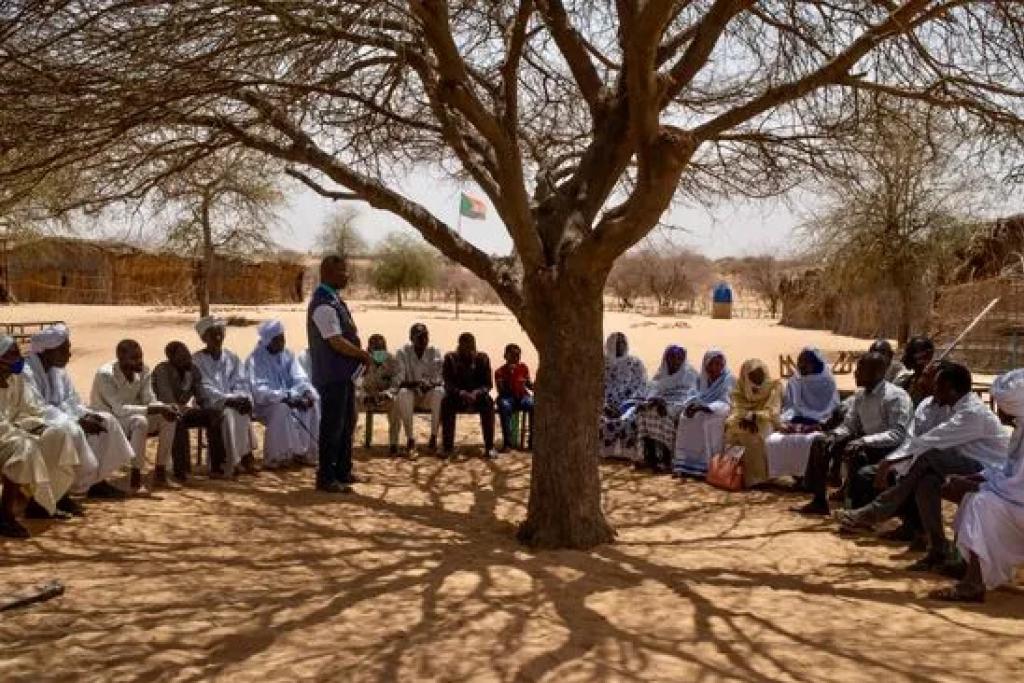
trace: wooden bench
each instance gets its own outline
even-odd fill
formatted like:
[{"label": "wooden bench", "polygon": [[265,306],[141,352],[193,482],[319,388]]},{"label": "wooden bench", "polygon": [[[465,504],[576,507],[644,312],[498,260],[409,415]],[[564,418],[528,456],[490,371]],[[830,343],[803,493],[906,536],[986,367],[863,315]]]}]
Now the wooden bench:
[{"label": "wooden bench", "polygon": [[58,320],[53,321],[43,321],[0,323],[0,333],[11,336],[20,347],[23,347],[30,343],[31,337],[35,334],[48,327],[59,324],[64,324],[64,321]]},{"label": "wooden bench", "polygon": [[[854,372],[858,359],[866,353],[862,351],[840,351],[838,352],[825,354],[826,360],[831,363],[830,368],[834,375],[848,375]],[[787,380],[795,374],[797,367],[796,359],[790,354],[779,354],[779,377]]]},{"label": "wooden bench", "polygon": [[[387,411],[369,408],[364,411],[365,426],[364,445],[367,449],[372,448],[373,434],[373,424],[375,415],[387,415]],[[531,427],[529,413],[518,411],[513,415],[518,416],[518,441],[517,446],[522,447],[522,445],[529,442],[530,431]],[[427,409],[416,408],[413,415],[430,415],[431,411]],[[476,411],[459,411],[459,415],[476,415]],[[496,420],[501,420],[496,410]]]}]

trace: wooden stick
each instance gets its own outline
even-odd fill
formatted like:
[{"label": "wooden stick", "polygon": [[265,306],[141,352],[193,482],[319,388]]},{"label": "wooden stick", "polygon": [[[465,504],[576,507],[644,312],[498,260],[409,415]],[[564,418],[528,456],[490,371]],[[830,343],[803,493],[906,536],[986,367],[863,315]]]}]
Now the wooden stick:
[{"label": "wooden stick", "polygon": [[946,358],[954,349],[1000,301],[1000,298],[997,297],[990,302],[959,335],[941,354],[935,361],[938,362]]},{"label": "wooden stick", "polygon": [[27,589],[15,594],[11,597],[7,598],[0,598],[0,612],[28,606],[32,604],[44,602],[63,595],[65,591],[64,585],[58,579],[50,582]]}]

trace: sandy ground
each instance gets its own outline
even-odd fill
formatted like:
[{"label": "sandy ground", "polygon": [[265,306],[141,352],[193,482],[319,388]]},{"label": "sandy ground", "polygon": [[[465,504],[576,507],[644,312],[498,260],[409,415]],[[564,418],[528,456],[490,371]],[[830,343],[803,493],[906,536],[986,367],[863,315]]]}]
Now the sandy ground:
[{"label": "sandy ground", "polygon": [[[88,518],[60,524],[33,523],[34,538],[26,542],[0,542],[0,587],[19,587],[59,577],[69,588],[64,598],[0,616],[0,681],[214,680],[449,681],[1011,681],[1024,674],[1024,594],[1016,590],[995,591],[984,606],[941,606],[921,597],[943,581],[902,571],[911,558],[896,547],[869,540],[839,539],[830,524],[798,518],[785,510],[798,499],[784,492],[723,493],[702,484],[641,475],[613,462],[602,465],[606,511],[619,533],[617,543],[591,552],[528,553],[513,542],[514,524],[524,516],[530,456],[518,454],[488,463],[471,444],[457,461],[391,460],[378,451],[357,450],[358,472],[369,480],[348,498],[314,494],[310,469],[230,482],[195,481],[193,486],[145,500],[90,505]],[[746,354],[770,358],[808,342],[835,349],[863,344],[825,334],[787,330],[763,322],[687,320],[688,328],[664,328],[627,315],[609,315],[608,329],[624,329],[649,364],[668,341],[683,341],[697,354],[713,341],[736,361]],[[127,329],[144,343],[152,359],[170,336],[187,338],[188,312],[106,308],[25,306],[0,310],[9,319],[62,317],[74,325],[74,375],[81,385]],[[506,339],[523,337],[508,317],[484,308],[457,323],[448,312],[370,311],[360,305],[355,310],[364,333],[381,329],[395,346],[414,317],[431,324],[437,341],[447,346],[464,327],[476,331],[485,350],[497,354]],[[230,344],[239,351],[252,346],[252,329],[232,329]],[[284,308],[273,311],[298,331],[302,311]],[[461,420],[466,443],[480,443],[470,420]],[[376,441],[384,442],[385,421],[379,420]]]},{"label": "sandy ground", "polygon": [[[804,345],[813,344],[827,351],[859,349],[869,345],[863,340],[823,332],[786,328],[768,320],[714,320],[702,317],[645,317],[637,314],[608,312],[605,321],[605,332],[622,331],[629,337],[632,353],[638,354],[653,375],[668,344],[680,344],[688,349],[690,362],[696,367],[708,347],[722,348],[734,370],[748,357],[760,357],[777,373],[779,354],[797,354]],[[151,366],[163,359],[164,344],[178,338],[194,349],[201,345],[192,327],[197,317],[195,309],[27,304],[0,308],[0,321],[65,320],[72,329],[73,358],[69,369],[83,395],[88,391],[96,366],[112,359],[116,342],[125,337],[135,338],[143,345],[147,361]],[[418,321],[429,325],[432,342],[443,351],[454,349],[459,333],[469,330],[476,335],[479,348],[490,355],[494,366],[500,363],[505,343],[516,342],[524,349],[524,361],[536,369],[536,354],[526,335],[514,318],[499,306],[466,306],[456,321],[452,307],[410,306],[402,309],[373,302],[351,302],[351,307],[363,341],[372,333],[383,333],[392,352],[407,342],[409,326]],[[305,306],[285,305],[258,308],[240,307],[214,309],[216,315],[241,317],[253,322],[253,326],[229,328],[225,346],[245,357],[256,344],[255,324],[272,316],[284,321],[291,348],[305,346]],[[851,376],[839,377],[841,387],[852,386]]]}]

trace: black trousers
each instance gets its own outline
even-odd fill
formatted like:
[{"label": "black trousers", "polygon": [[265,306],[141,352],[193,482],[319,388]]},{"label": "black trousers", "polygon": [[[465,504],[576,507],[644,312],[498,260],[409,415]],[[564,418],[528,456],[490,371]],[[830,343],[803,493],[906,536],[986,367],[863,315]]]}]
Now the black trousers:
[{"label": "black trousers", "polygon": [[191,449],[189,433],[193,429],[204,429],[211,471],[220,471],[226,459],[225,448],[222,426],[223,412],[215,409],[187,408],[177,423],[172,448],[172,467],[175,474],[181,476],[191,472]]},{"label": "black trousers", "polygon": [[[827,506],[827,484],[830,471],[841,463],[844,449],[854,438],[837,440],[829,449],[822,440],[814,441],[805,473],[805,486],[813,494],[815,502]],[[894,450],[895,446],[882,448],[867,448],[850,461],[848,471],[856,474],[867,465],[875,465],[883,458]],[[856,492],[850,491],[854,495],[868,495],[860,487]],[[873,483],[870,483],[871,494],[873,497]],[[851,481],[846,483],[848,486],[853,485]],[[857,477],[851,476],[851,480]]]},{"label": "black trousers", "polygon": [[446,394],[441,404],[441,422],[443,447],[446,452],[454,449],[455,430],[458,413],[471,411],[479,414],[483,436],[485,450],[491,450],[494,444],[495,422],[495,405],[493,399],[487,393],[481,393],[475,402],[471,403],[463,400],[459,395],[452,395]]},{"label": "black trousers", "polygon": [[317,473],[317,484],[321,486],[336,482],[345,484],[352,481],[352,461],[353,439],[356,418],[355,403],[355,390],[353,381],[343,381],[315,387],[321,398],[321,420],[319,432],[319,461]]},{"label": "black trousers", "polygon": [[916,505],[922,525],[929,539],[933,552],[945,549],[946,539],[941,513],[941,488],[947,476],[976,474],[984,469],[983,464],[952,449],[927,451],[919,456],[907,474],[892,487],[882,493],[866,508],[872,521],[876,523],[895,515],[908,502]]}]

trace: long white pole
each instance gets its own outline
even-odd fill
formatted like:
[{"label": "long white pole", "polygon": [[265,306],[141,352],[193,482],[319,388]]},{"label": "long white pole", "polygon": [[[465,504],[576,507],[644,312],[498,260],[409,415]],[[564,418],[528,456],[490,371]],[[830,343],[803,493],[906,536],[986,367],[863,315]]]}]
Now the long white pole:
[{"label": "long white pole", "polygon": [[997,297],[990,302],[973,320],[947,348],[946,348],[935,361],[940,361],[947,357],[955,348],[980,322],[999,302],[1000,298]]}]

